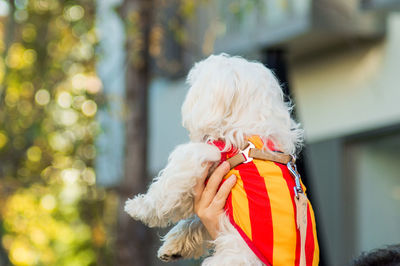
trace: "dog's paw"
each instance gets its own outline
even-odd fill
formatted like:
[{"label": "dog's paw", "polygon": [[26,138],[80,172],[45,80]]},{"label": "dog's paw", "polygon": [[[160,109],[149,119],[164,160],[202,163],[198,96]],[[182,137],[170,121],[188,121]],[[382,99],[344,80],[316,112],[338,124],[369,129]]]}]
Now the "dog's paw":
[{"label": "dog's paw", "polygon": [[146,206],[143,206],[144,200],[144,195],[137,195],[136,197],[132,199],[128,199],[125,203],[124,209],[125,211],[126,212],[136,220],[141,220],[147,216],[146,213],[147,212],[146,208],[143,208]]},{"label": "dog's paw", "polygon": [[139,194],[132,199],[127,200],[125,204],[124,210],[134,219],[142,222],[146,225],[150,227],[164,227],[169,224],[169,220],[164,217],[158,213],[157,209],[156,209],[154,201],[149,197],[143,194]]},{"label": "dog's paw", "polygon": [[136,196],[132,199],[127,200],[125,204],[124,210],[134,219],[142,222],[149,225],[150,227],[152,224],[152,220],[154,220],[154,212],[152,207],[145,195],[141,194]]},{"label": "dog's paw", "polygon": [[157,253],[159,259],[165,262],[169,262],[174,261],[180,259],[184,257],[182,254],[183,250],[184,250],[183,243],[179,243],[175,241],[167,241],[162,245],[158,251],[158,255]]},{"label": "dog's paw", "polygon": [[170,231],[162,240],[163,244],[159,249],[157,254],[160,260],[167,262],[177,260],[181,258],[199,258],[207,253],[206,247],[204,243],[201,228],[189,227],[191,224],[195,224],[192,219],[182,221],[173,228]]},{"label": "dog's paw", "polygon": [[159,256],[159,258],[161,261],[168,262],[174,261],[182,258],[182,255],[178,254],[163,254]]}]

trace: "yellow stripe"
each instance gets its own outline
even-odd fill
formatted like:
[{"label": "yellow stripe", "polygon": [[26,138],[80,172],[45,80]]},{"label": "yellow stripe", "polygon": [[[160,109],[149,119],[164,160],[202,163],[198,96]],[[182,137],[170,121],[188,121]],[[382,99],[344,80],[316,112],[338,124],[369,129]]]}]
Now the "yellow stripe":
[{"label": "yellow stripe", "polygon": [[263,148],[264,144],[262,140],[259,136],[255,135],[248,138],[248,140],[254,144],[256,148],[261,149]]},{"label": "yellow stripe", "polygon": [[309,207],[311,218],[312,226],[313,230],[314,242],[314,252],[313,261],[312,265],[318,266],[319,262],[319,247],[318,242],[316,229],[316,225],[314,213],[313,209],[309,201]]},{"label": "yellow stripe", "polygon": [[237,181],[236,185],[232,188],[231,192],[232,197],[232,201],[233,217],[236,224],[239,225],[246,235],[252,240],[252,234],[250,218],[249,209],[249,205],[247,195],[244,189],[243,181],[240,176],[239,171],[235,170],[231,170],[226,176],[227,178],[233,174],[237,177]]},{"label": "yellow stripe", "polygon": [[294,265],[296,253],[296,230],[294,209],[290,193],[285,180],[282,176],[282,170],[274,163],[269,161],[253,160],[261,176],[263,176],[265,181],[270,201],[273,226],[273,265]]}]

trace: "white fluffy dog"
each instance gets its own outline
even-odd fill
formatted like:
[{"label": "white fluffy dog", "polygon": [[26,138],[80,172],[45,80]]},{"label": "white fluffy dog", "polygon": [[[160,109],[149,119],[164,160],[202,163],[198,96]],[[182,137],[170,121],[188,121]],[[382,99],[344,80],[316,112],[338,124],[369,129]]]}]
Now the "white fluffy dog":
[{"label": "white fluffy dog", "polygon": [[246,136],[257,135],[273,141],[276,147],[285,154],[294,154],[302,141],[302,131],[290,116],[291,106],[285,102],[281,87],[272,72],[261,63],[248,61],[240,57],[232,57],[225,54],[211,56],[204,60],[195,64],[188,74],[187,81],[190,87],[182,108],[183,126],[189,131],[191,142],[180,145],[169,156],[168,164],[153,181],[146,194],[138,195],[126,202],[125,210],[135,219],[141,221],[151,227],[163,227],[177,223],[162,240],[164,242],[158,252],[159,259],[169,261],[180,258],[195,258],[208,254],[208,249],[213,246],[213,254],[204,260],[203,265],[264,265],[247,245],[226,216],[221,218],[219,235],[215,241],[211,241],[209,234],[199,219],[194,213],[193,200],[193,190],[198,178],[203,177],[207,168],[205,162],[220,163],[221,152],[218,148],[207,143],[217,140],[223,140],[226,144],[226,150],[232,147],[243,149],[246,144]]}]

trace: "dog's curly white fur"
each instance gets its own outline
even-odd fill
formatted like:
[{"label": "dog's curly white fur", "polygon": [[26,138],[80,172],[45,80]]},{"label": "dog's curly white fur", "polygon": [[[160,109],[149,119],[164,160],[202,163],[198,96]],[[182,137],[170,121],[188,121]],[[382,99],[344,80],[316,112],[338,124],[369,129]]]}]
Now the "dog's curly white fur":
[{"label": "dog's curly white fur", "polygon": [[169,157],[168,164],[153,181],[148,190],[147,194],[140,194],[125,203],[125,209],[133,218],[141,221],[150,227],[164,227],[193,215],[193,189],[197,179],[203,176],[207,166],[205,162],[216,162],[220,160],[220,151],[216,147],[203,143],[189,143],[180,145],[173,151]]},{"label": "dog's curly white fur", "polygon": [[290,117],[291,105],[284,102],[284,96],[278,81],[270,70],[260,63],[256,62],[250,62],[240,57],[230,57],[224,53],[216,56],[212,55],[203,61],[196,63],[188,75],[188,81],[190,88],[182,107],[182,115],[183,125],[189,132],[192,141],[214,140],[221,139],[227,143],[227,149],[232,145],[239,148],[243,147],[246,137],[250,135],[259,135],[271,140],[279,147],[282,152],[293,155],[301,145],[303,136],[303,131],[298,124]]},{"label": "dog's curly white fur", "polygon": [[[164,243],[158,252],[158,256],[163,260],[168,261],[180,258],[198,257],[207,254],[206,243],[209,243],[210,237],[199,219],[194,215],[193,202],[193,189],[198,179],[205,176],[207,169],[205,162],[220,162],[220,149],[206,143],[219,139],[225,141],[227,150],[231,147],[243,148],[247,136],[256,135],[272,140],[281,151],[288,154],[295,154],[302,143],[303,132],[295,121],[290,118],[291,104],[285,102],[281,87],[272,72],[260,63],[248,61],[240,57],[231,57],[225,54],[211,56],[194,65],[187,78],[190,87],[182,108],[182,116],[183,126],[189,131],[191,142],[178,146],[171,154],[167,165],[154,180],[146,194],[137,196],[126,202],[125,210],[134,218],[143,222],[151,227],[156,226],[162,227],[186,219],[180,222],[162,239]],[[213,254],[204,260],[203,265],[209,266],[232,265],[250,265],[257,266],[263,264],[247,245],[226,216],[222,216],[220,222],[220,231],[216,240],[211,242],[215,245]]]}]

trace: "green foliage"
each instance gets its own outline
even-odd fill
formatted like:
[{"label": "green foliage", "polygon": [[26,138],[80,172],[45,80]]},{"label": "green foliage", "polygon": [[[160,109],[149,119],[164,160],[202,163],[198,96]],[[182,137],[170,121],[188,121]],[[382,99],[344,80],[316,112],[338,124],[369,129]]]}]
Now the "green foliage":
[{"label": "green foliage", "polygon": [[[11,263],[15,265],[81,265],[106,264],[109,259],[103,219],[106,198],[111,196],[95,187],[95,173],[92,166],[96,151],[93,142],[98,126],[94,118],[101,95],[101,82],[95,73],[94,61],[95,47],[97,41],[94,29],[94,0],[71,0],[67,1],[47,0],[18,0],[10,2],[9,15],[0,19],[0,203],[0,213],[3,227],[2,244],[8,255]],[[96,263],[97,258],[103,263]]]}]

